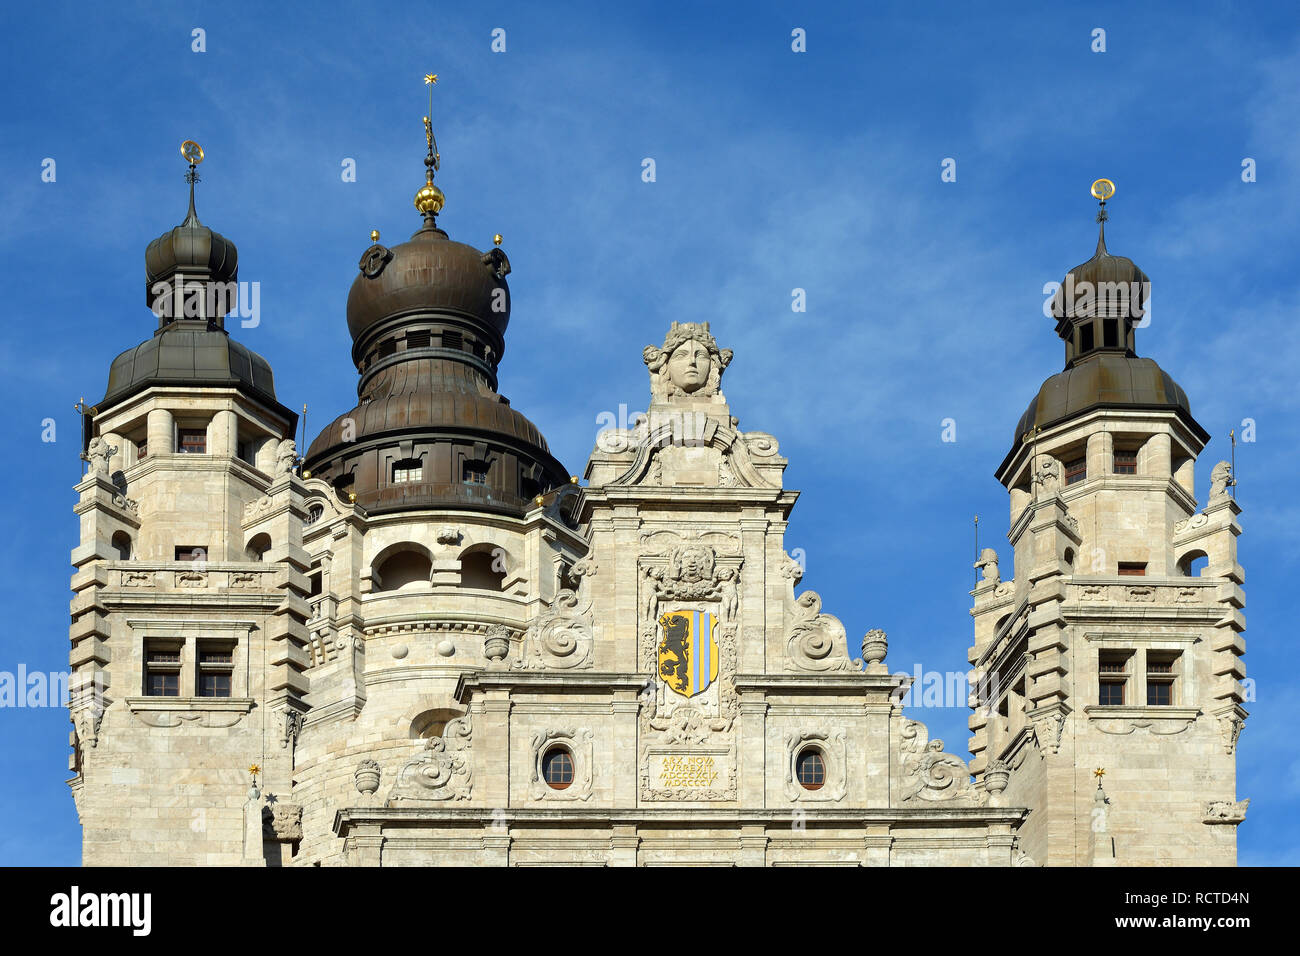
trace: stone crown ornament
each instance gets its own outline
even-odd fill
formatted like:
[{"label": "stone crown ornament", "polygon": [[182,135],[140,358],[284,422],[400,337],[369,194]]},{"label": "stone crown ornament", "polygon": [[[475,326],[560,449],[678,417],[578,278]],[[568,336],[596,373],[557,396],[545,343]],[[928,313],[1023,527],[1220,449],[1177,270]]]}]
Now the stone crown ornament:
[{"label": "stone crown ornament", "polygon": [[652,401],[657,402],[708,400],[717,404],[724,404],[725,400],[720,391],[720,377],[733,358],[732,349],[719,349],[707,323],[673,323],[661,348],[650,345],[643,350],[643,359],[650,372]]}]

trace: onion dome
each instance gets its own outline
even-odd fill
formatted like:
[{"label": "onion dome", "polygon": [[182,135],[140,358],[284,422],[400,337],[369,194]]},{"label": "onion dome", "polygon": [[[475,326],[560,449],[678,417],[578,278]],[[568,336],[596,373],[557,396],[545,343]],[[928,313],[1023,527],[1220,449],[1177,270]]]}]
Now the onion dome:
[{"label": "onion dome", "polygon": [[276,411],[293,425],[298,417],[276,401],[272,370],[266,359],[230,337],[224,327],[224,318],[237,305],[237,251],[234,243],[200,223],[195,206],[196,167],[202,160],[202,150],[189,140],[181,150],[189,161],[189,208],[184,222],[151,242],[145,251],[147,300],[159,323],[151,338],[117,356],[111,364],[106,392],[98,407],[107,407],[152,386],[236,388]]},{"label": "onion dome", "polygon": [[1104,201],[1113,194],[1113,183],[1103,197],[1094,188],[1094,195],[1103,201],[1097,217],[1100,232],[1095,256],[1070,270],[1052,301],[1052,314],[1057,319],[1056,332],[1066,342],[1066,368],[1045,381],[1017,424],[1011,456],[1037,429],[1049,427],[1095,408],[1171,410],[1177,412],[1194,432],[1208,440],[1208,433],[1193,419],[1185,391],[1153,360],[1135,355],[1135,330],[1144,324],[1151,280],[1131,259],[1110,254],[1105,245],[1104,224],[1108,219]]},{"label": "onion dome", "polygon": [[194,184],[198,175],[192,171],[188,176],[190,183],[190,196],[187,216],[181,224],[150,242],[146,250],[146,304],[153,308],[158,299],[160,283],[172,283],[178,274],[191,281],[228,283],[237,281],[238,253],[234,243],[201,223],[196,212],[194,197]]},{"label": "onion dome", "polygon": [[541,431],[497,392],[497,369],[505,347],[504,335],[510,318],[509,260],[499,246],[500,235],[488,252],[450,239],[435,221],[446,200],[432,179],[440,163],[427,116],[426,177],[414,200],[424,224],[406,242],[387,248],[372,231],[372,245],[362,254],[347,302],[347,322],[353,341],[352,358],[360,375],[357,406],[335,419],[314,439],[305,456],[304,471],[331,482],[342,499],[354,501],[371,512],[443,508],[487,511],[518,516],[533,508],[533,498],[569,481],[569,473],[551,454]]}]

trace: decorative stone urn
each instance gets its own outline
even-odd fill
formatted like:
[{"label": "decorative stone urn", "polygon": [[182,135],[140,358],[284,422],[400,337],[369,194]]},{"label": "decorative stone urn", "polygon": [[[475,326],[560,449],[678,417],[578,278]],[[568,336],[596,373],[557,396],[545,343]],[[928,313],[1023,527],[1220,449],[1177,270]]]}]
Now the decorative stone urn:
[{"label": "decorative stone urn", "polygon": [[373,794],[377,791],[380,781],[381,773],[379,765],[375,760],[367,759],[359,763],[354,774],[355,785],[358,792],[367,795]]},{"label": "decorative stone urn", "polygon": [[888,645],[886,631],[879,629],[872,629],[864,636],[861,648],[863,660],[871,667],[882,665],[887,653]]},{"label": "decorative stone urn", "polygon": [[488,629],[484,642],[484,653],[490,661],[497,662],[503,661],[509,652],[510,642],[510,634],[509,629],[502,625],[494,625]]},{"label": "decorative stone urn", "polygon": [[984,780],[985,788],[996,805],[998,799],[1005,790],[1009,781],[1010,772],[1007,766],[998,760],[988,766],[984,773]]}]

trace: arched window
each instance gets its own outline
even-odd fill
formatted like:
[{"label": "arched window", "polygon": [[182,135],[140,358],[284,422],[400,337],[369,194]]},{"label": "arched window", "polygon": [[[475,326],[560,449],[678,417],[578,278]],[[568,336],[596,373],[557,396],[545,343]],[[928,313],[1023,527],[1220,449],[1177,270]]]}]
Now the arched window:
[{"label": "arched window", "polygon": [[432,564],[428,555],[408,545],[406,548],[400,548],[376,563],[375,572],[378,578],[375,590],[390,591],[427,585],[431,579]]},{"label": "arched window", "polygon": [[573,756],[565,747],[555,746],[547,750],[542,759],[542,770],[544,782],[553,789],[564,790],[571,786],[574,781],[575,770]]},{"label": "arched window", "polygon": [[495,591],[501,591],[507,566],[506,560],[507,556],[503,548],[473,550],[461,555],[461,587]]},{"label": "arched window", "polygon": [[825,784],[826,770],[824,757],[818,749],[810,747],[800,752],[796,760],[796,779],[800,786],[807,790],[813,791],[821,789]]},{"label": "arched window", "polygon": [[111,541],[111,546],[116,552],[119,560],[130,560],[132,557],[132,542],[129,534],[124,531],[118,531],[113,534]]},{"label": "arched window", "polygon": [[251,538],[247,545],[246,550],[248,560],[253,561],[264,561],[266,552],[270,549],[272,544],[270,536],[265,533],[260,533]]}]

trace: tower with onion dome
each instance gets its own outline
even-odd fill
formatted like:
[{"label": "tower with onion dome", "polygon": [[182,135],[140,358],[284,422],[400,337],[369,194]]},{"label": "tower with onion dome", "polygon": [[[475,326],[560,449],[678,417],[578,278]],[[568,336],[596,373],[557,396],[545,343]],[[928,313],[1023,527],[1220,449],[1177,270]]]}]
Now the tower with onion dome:
[{"label": "tower with onion dome", "polygon": [[1010,774],[1005,799],[1033,810],[1021,833],[1022,846],[1034,859],[1048,864],[1087,865],[1098,769],[1105,771],[1108,829],[1118,865],[1229,864],[1235,862],[1236,826],[1245,815],[1236,795],[1235,746],[1246,717],[1243,571],[1236,559],[1237,506],[1229,463],[1218,462],[1201,481],[1206,497],[1198,501],[1194,467],[1210,436],[1192,415],[1186,394],[1154,360],[1136,355],[1136,334],[1145,325],[1150,280],[1130,259],[1109,253],[1104,230],[1113,184],[1101,179],[1093,187],[1100,204],[1097,253],[1067,274],[1051,306],[1065,348],[1065,368],[1045,381],[1016,426],[1011,448],[996,474],[1010,495],[1009,538],[1015,575],[999,571],[997,550],[986,548],[976,566],[983,572],[974,594],[975,643],[969,656],[979,683],[971,719],[972,770],[979,779]]},{"label": "tower with onion dome", "polygon": [[72,553],[70,783],[82,825],[84,864],[204,865],[262,861],[262,847],[247,840],[244,805],[254,764],[258,784],[291,785],[291,755],[278,743],[284,727],[296,727],[306,706],[306,556],[301,546],[305,510],[292,438],[298,417],[278,400],[269,363],[233,337],[226,321],[238,298],[238,257],[235,244],[199,221],[194,189],[202,150],[187,140],[189,207],[183,222],[150,243],[145,254],[147,301],[157,325],[152,335],[112,360],[103,398],[83,410],[86,471],[77,486],[80,541]]}]

